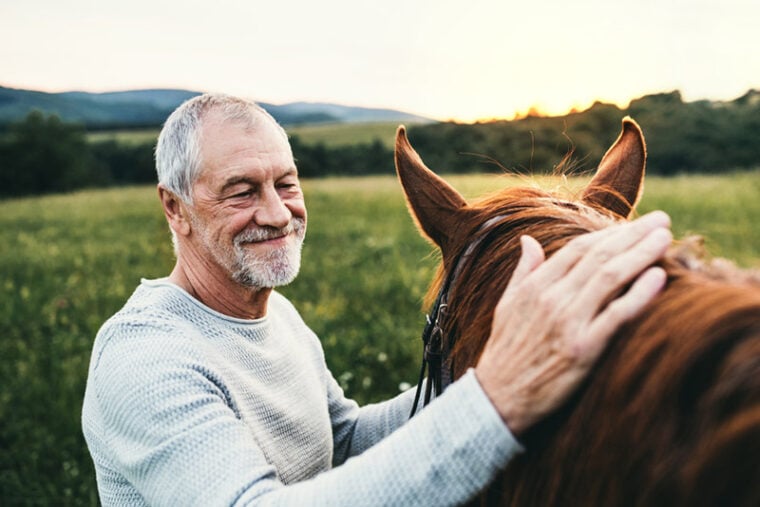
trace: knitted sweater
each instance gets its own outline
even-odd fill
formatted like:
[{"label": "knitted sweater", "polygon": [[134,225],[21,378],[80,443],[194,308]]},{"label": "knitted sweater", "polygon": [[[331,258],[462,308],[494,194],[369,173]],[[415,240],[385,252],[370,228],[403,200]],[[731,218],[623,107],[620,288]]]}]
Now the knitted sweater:
[{"label": "knitted sweater", "polygon": [[272,292],[266,317],[255,320],[234,319],[210,309],[167,280],[143,281],[121,311],[105,322],[94,343],[82,414],[83,431],[95,466],[100,497],[103,505],[411,505],[420,504],[455,505],[466,501],[483,488],[520,448],[483,392],[471,371],[405,425],[413,393],[409,391],[387,402],[361,407],[347,399],[327,368],[320,343],[290,303],[279,293]]}]

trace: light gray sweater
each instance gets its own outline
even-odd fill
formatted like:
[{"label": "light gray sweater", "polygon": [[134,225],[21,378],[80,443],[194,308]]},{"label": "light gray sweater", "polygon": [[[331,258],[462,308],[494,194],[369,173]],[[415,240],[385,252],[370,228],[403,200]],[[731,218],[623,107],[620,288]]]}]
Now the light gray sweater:
[{"label": "light gray sweater", "polygon": [[361,408],[346,397],[326,366],[321,345],[290,303],[276,291],[271,294],[267,317],[255,320],[235,319],[214,311],[165,280],[143,281],[123,308],[103,325],[94,343],[82,414],[83,431],[95,465],[100,498],[104,505],[459,505],[476,495],[520,448],[481,389],[472,370],[405,425],[413,396],[411,391],[386,402]]}]

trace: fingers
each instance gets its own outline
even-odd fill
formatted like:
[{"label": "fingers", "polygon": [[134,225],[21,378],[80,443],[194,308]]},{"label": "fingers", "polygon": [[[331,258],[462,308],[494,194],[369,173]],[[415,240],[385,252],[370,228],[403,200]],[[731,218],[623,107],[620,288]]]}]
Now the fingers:
[{"label": "fingers", "polygon": [[577,339],[578,357],[585,358],[586,364],[592,364],[606,346],[607,337],[612,336],[621,325],[637,316],[654,298],[664,287],[667,280],[667,273],[661,267],[652,267],[643,272],[624,295],[613,301],[602,310],[591,323],[587,334]]},{"label": "fingers", "polygon": [[476,373],[483,387],[513,432],[520,432],[558,406],[577,387],[619,326],[639,313],[665,285],[666,276],[663,269],[650,266],[661,258],[672,240],[669,217],[661,212],[653,212],[635,221],[587,234],[573,240],[546,261],[542,247],[528,235],[521,238],[522,253],[508,286],[495,308],[490,337],[476,366]]},{"label": "fingers", "polygon": [[620,288],[630,282],[636,276],[663,256],[672,241],[672,233],[666,229],[656,229],[646,236],[639,242],[628,250],[611,259],[597,268],[596,273],[590,277],[584,292],[589,293],[603,291],[605,287],[615,287]]},{"label": "fingers", "polygon": [[603,307],[641,272],[660,258],[672,241],[672,235],[668,229],[670,222],[668,215],[660,211],[647,214],[635,221],[586,234],[573,240],[560,250],[548,262],[540,244],[530,236],[521,236],[522,253],[511,279],[500,302],[521,293],[518,303],[533,298],[529,293],[533,293],[538,300],[531,303],[543,308],[546,319],[560,312],[566,320],[575,322],[580,326],[591,322]]},{"label": "fingers", "polygon": [[610,299],[627,285],[638,275],[662,257],[672,241],[672,235],[669,230],[660,228],[652,231],[628,249],[604,262],[599,259],[593,270],[589,270],[585,258],[576,268],[563,284],[561,288],[564,290],[577,284],[581,287],[572,303],[568,306],[568,310],[572,313],[591,320]]},{"label": "fingers", "polygon": [[511,278],[513,284],[519,283],[530,273],[545,261],[545,254],[542,247],[534,238],[525,235],[520,237],[521,247],[521,256]]},{"label": "fingers", "polygon": [[[593,243],[584,253],[583,258],[578,261],[568,279],[572,283],[588,280],[598,273],[600,268],[612,259],[632,249],[646,240],[651,233],[657,230],[665,230],[670,227],[670,220],[667,214],[657,211],[648,214],[635,221],[623,224],[587,235],[584,239]],[[648,255],[646,260],[633,269],[635,275],[647,265],[655,261],[663,252],[659,252],[652,260]],[[626,270],[626,264],[618,262],[613,268]],[[669,245],[673,237],[661,238]],[[626,261],[637,256],[627,256]]]},{"label": "fingers", "polygon": [[510,296],[518,290],[525,296],[529,291],[537,294],[535,303],[542,308],[546,318],[559,314],[570,323],[574,322],[581,327],[592,321],[602,308],[640,273],[661,258],[673,238],[667,227],[671,224],[669,217],[664,212],[653,212],[631,222],[583,235],[573,240],[560,250],[549,261],[544,261],[544,254],[540,246],[530,237],[522,237],[523,253],[504,295]]},{"label": "fingers", "polygon": [[[591,271],[589,258],[594,258],[593,250],[577,265],[563,282],[558,285],[559,290],[570,290],[578,284],[582,283],[563,313],[570,318],[576,318],[589,324],[585,334],[577,336],[574,347],[586,364],[592,363],[604,347],[608,339],[618,327],[638,313],[664,286],[666,276],[661,268],[648,268],[663,256],[672,241],[672,233],[660,225],[669,223],[664,217],[654,216],[643,224],[636,224],[639,229],[630,234],[638,239],[634,243],[630,237],[620,238],[614,233],[604,241],[616,240],[617,246],[625,249],[604,261],[605,256],[620,249],[610,247],[609,243],[601,243],[597,249],[602,251]],[[633,279],[637,280],[627,292],[611,302]],[[625,227],[615,233],[624,232]],[[648,227],[656,227],[648,231]]]},{"label": "fingers", "polygon": [[590,278],[603,263],[630,248],[655,229],[670,227],[670,217],[662,211],[654,211],[634,221],[625,223],[582,235],[574,239],[562,248],[552,257],[551,262],[544,263],[535,275],[539,285],[547,286],[564,277],[569,273],[568,282],[574,286],[582,284]]}]

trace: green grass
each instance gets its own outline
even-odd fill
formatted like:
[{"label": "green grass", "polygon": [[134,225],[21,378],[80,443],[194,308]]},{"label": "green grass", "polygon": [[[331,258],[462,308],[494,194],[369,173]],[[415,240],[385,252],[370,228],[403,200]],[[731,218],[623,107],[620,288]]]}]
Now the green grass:
[{"label": "green grass", "polygon": [[[340,123],[314,124],[286,127],[287,134],[298,136],[305,144],[315,144],[322,143],[329,147],[345,146],[363,143],[369,144],[378,139],[388,147],[393,147],[396,129],[400,123],[396,122],[372,122],[370,123]],[[155,144],[159,133],[159,129],[122,130],[91,132],[86,135],[89,142],[114,141],[121,144],[131,145],[142,144]]]},{"label": "green grass", "polygon": [[729,258],[743,266],[760,268],[760,170],[719,177],[707,176],[680,176],[673,178],[654,178],[647,180],[643,199],[639,211],[643,212],[662,208],[672,216],[676,236],[699,235],[704,238],[707,249],[712,255]]},{"label": "green grass", "polygon": [[[0,252],[0,438],[0,496],[4,505],[96,504],[93,470],[80,431],[79,414],[92,341],[100,324],[123,304],[141,278],[166,276],[174,263],[168,232],[153,187],[131,187],[25,199],[0,201],[0,240],[5,247]],[[350,394],[363,402],[378,400],[399,392],[399,384],[415,381],[420,353],[419,335],[422,325],[421,301],[437,262],[431,248],[419,235],[407,213],[401,189],[394,177],[353,178],[304,181],[310,220],[302,271],[295,283],[283,289],[323,341],[329,366]],[[760,171],[721,177],[706,176],[648,180],[641,212],[659,208],[672,214],[675,236],[696,233],[706,236],[710,250],[749,266],[760,267]],[[469,197],[525,180],[504,176],[449,176],[449,180]],[[547,185],[576,188],[583,180],[544,181]]]},{"label": "green grass", "polygon": [[392,148],[395,141],[395,133],[400,122],[379,122],[377,123],[355,123],[351,124],[339,123],[321,124],[287,127],[286,130],[289,135],[297,135],[305,144],[315,144],[322,143],[329,147],[354,145],[362,143],[367,144],[379,139],[386,147]]},{"label": "green grass", "polygon": [[149,144],[154,145],[157,141],[160,129],[156,128],[148,128],[150,129],[126,130],[104,131],[91,132],[87,134],[87,140],[90,142],[114,141],[120,144],[129,145]]}]

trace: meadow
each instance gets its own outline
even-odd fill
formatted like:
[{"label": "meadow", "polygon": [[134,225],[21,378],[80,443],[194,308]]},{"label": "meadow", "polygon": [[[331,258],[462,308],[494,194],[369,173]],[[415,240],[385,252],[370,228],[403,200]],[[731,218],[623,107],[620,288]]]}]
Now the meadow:
[{"label": "meadow", "polygon": [[[152,186],[142,186],[0,201],[0,271],[0,501],[4,505],[97,505],[93,469],[81,435],[79,416],[92,341],[101,323],[124,303],[141,278],[164,277],[174,264],[169,235]],[[295,283],[282,289],[321,338],[329,366],[349,394],[362,403],[383,399],[416,381],[420,349],[419,336],[423,323],[422,299],[438,262],[432,248],[420,237],[408,215],[399,183],[392,177],[304,180],[310,223],[301,273]],[[720,176],[696,176],[648,179],[640,212],[663,208],[672,215],[675,236],[702,234],[711,253],[733,259],[743,266],[760,268],[760,170]],[[446,177],[469,198],[511,184],[523,184],[526,180],[513,176],[473,175]],[[534,180],[544,185],[575,191],[584,179],[558,180],[543,178]]]},{"label": "meadow", "polygon": [[298,136],[305,144],[314,144],[321,143],[331,147],[361,144],[369,144],[376,140],[380,140],[384,146],[390,148],[394,147],[395,132],[401,122],[370,122],[349,124],[341,123],[312,124],[286,127],[288,134]]},{"label": "meadow", "polygon": [[[321,143],[331,147],[347,146],[359,144],[369,144],[378,139],[388,148],[393,148],[395,132],[400,122],[369,122],[365,123],[333,123],[294,125],[285,127],[289,135],[298,137],[304,144],[312,145]],[[120,144],[133,146],[143,144],[155,145],[159,132],[159,128],[148,128],[144,129],[99,131],[87,133],[87,141],[92,142],[114,141]]]}]

